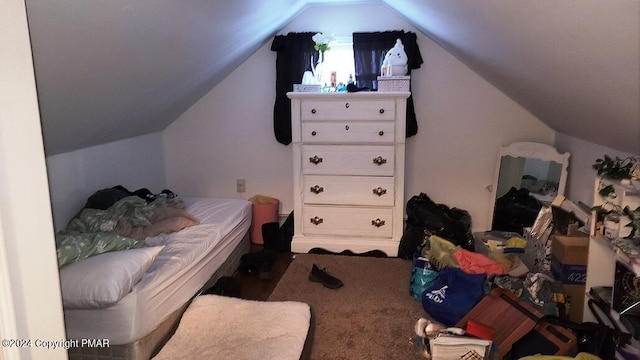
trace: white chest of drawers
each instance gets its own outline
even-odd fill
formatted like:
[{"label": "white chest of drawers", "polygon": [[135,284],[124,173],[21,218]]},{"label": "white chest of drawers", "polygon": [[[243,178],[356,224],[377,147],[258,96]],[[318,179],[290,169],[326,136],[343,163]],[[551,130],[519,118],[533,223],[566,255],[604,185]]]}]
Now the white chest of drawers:
[{"label": "white chest of drawers", "polygon": [[287,93],[292,102],[292,129],[294,204],[294,236],[291,251],[302,253],[316,247],[335,252],[349,250],[358,253],[379,249],[390,256],[397,256],[399,242],[403,232],[405,133],[406,102],[409,92],[360,92],[356,93]]}]

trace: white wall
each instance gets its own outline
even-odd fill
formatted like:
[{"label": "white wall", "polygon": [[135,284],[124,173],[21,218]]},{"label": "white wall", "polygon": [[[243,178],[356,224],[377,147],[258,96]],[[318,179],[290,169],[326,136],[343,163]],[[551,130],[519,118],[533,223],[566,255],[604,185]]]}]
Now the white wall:
[{"label": "white wall", "polygon": [[[555,132],[469,69],[435,43],[412,27],[406,20],[382,4],[344,6],[311,6],[280,32],[321,31],[344,35],[359,31],[381,31],[402,29],[418,33],[418,41],[424,61],[422,68],[412,72],[412,90],[414,94],[419,130],[417,135],[407,140],[406,197],[423,191],[438,202],[468,210],[471,214],[475,229],[481,230],[487,222],[490,193],[484,188],[492,183],[499,146],[516,141],[536,141],[553,144]],[[292,210],[292,183],[291,148],[277,143],[272,130],[273,103],[275,96],[275,53],[270,51],[271,40],[163,132],[168,186],[181,194],[239,197],[247,198],[256,194],[270,195],[281,199],[281,214]],[[247,180],[247,193],[236,194],[235,181],[239,177]]]},{"label": "white wall", "polygon": [[[168,187],[179,194],[248,198],[257,194],[269,195],[282,200],[291,205],[292,172],[291,165],[292,157],[290,148],[277,143],[273,135],[272,117],[275,94],[275,55],[269,49],[270,43],[264,46],[163,132]],[[246,193],[236,193],[236,182],[238,178],[246,179]]]},{"label": "white wall", "polygon": [[589,206],[593,206],[593,192],[595,184],[596,172],[592,166],[598,158],[603,158],[604,154],[615,157],[625,158],[631,156],[640,159],[640,154],[634,154],[622,152],[606,147],[598,145],[564,134],[557,133],[555,145],[558,150],[562,152],[568,152],[572,155],[569,160],[569,169],[566,192],[566,197],[574,202],[581,202]]},{"label": "white wall", "polygon": [[105,188],[110,188],[116,185],[121,185],[132,191],[145,187],[154,193],[160,192],[165,186],[165,177],[162,138],[160,132],[147,135],[47,157],[47,167],[55,229],[60,230],[64,228],[71,217],[75,215],[84,205],[88,197],[96,191]]},{"label": "white wall", "polygon": [[[0,3],[0,87],[0,339],[60,340],[65,338],[61,301],[44,155],[36,89],[24,0],[7,0]],[[4,343],[0,350],[0,359],[13,360],[47,359],[58,360],[67,359],[67,352],[63,349],[52,350],[36,346],[33,342],[30,347],[6,347]]]},{"label": "white wall", "polygon": [[486,188],[493,183],[499,148],[517,141],[532,141],[553,144],[554,133],[550,128],[468,68],[438,45],[426,37],[419,37],[419,43],[425,62],[420,70],[413,72],[412,91],[416,102],[419,130],[417,135],[407,140],[406,194],[411,195],[422,191],[428,194],[434,201],[470,211],[474,230],[485,230],[489,221],[489,205],[493,195]]}]

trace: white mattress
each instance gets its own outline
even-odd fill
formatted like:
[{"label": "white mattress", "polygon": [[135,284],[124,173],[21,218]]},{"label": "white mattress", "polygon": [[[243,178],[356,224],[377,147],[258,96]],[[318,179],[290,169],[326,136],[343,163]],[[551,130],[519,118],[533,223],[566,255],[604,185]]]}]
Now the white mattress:
[{"label": "white mattress", "polygon": [[65,318],[67,338],[72,339],[91,338],[96,339],[109,339],[112,345],[124,344],[137,340],[152,331],[170,314],[186,303],[201,288],[232,252],[239,243],[251,225],[251,203],[241,199],[183,198],[187,211],[199,220],[200,224],[172,234],[163,235],[145,240],[152,245],[166,245],[137,285],[117,305],[107,308],[97,309],[65,310]]}]

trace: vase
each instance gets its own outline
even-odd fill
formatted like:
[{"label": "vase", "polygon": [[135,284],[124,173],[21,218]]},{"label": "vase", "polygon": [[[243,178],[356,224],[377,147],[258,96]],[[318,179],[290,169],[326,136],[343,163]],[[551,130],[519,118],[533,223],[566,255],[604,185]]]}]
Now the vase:
[{"label": "vase", "polygon": [[313,56],[312,59],[312,68],[316,83],[321,85],[323,84],[322,79],[323,81],[324,69],[324,51],[320,51],[319,54],[318,60],[316,64],[313,64]]}]

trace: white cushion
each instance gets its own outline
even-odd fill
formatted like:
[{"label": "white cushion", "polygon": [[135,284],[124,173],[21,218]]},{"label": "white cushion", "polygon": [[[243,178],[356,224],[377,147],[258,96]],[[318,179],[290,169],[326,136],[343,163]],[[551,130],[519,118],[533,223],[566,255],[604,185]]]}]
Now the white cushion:
[{"label": "white cushion", "polygon": [[261,301],[247,300],[215,295],[203,295],[195,298],[183,315],[176,331],[153,360],[194,359],[219,359],[252,360],[256,359],[299,360],[303,352],[311,321],[311,312],[309,304],[293,301]]},{"label": "white cushion", "polygon": [[110,252],[91,257],[82,261],[64,266],[60,271],[60,276],[63,304],[66,309],[104,308],[113,305],[129,293],[135,284],[139,282],[146,271],[151,265],[158,253],[162,250],[163,246],[154,246]]}]

